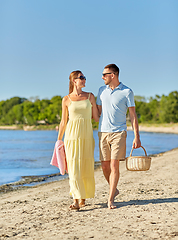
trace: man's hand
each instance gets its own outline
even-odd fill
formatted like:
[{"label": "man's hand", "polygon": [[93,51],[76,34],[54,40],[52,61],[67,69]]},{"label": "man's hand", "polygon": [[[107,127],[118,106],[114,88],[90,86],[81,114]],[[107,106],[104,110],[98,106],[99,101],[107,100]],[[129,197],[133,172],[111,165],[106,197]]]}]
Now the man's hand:
[{"label": "man's hand", "polygon": [[137,149],[135,148],[140,148],[141,147],[141,143],[140,138],[136,137],[138,138],[134,138],[132,148]]}]

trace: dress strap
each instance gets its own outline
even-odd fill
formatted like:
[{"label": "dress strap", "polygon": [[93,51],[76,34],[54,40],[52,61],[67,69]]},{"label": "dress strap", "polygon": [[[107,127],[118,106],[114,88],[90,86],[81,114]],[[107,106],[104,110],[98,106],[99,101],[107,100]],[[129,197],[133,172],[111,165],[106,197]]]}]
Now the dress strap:
[{"label": "dress strap", "polygon": [[88,99],[90,99],[90,94],[92,93],[89,93]]},{"label": "dress strap", "polygon": [[72,103],[72,101],[71,99],[68,94],[67,96]]}]

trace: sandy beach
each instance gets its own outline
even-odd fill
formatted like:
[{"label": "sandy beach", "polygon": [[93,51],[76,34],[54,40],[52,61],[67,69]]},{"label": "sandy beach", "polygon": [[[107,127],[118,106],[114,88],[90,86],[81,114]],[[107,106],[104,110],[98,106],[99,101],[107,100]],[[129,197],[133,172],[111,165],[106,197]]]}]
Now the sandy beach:
[{"label": "sandy beach", "polygon": [[[151,124],[145,125],[139,124],[139,129],[140,131],[151,132],[170,133],[178,134],[178,124],[176,123],[172,124]],[[0,126],[0,130],[17,130],[22,129],[26,131],[31,131],[40,130],[40,126],[23,126],[23,128],[21,128],[17,125],[12,125],[14,126]],[[48,126],[48,128],[46,128],[46,130],[56,130],[56,126]],[[132,127],[128,125],[127,130],[132,130]],[[41,129],[44,130],[45,130],[43,127],[45,126],[42,126]]]},{"label": "sandy beach", "polygon": [[95,198],[86,200],[86,206],[77,212],[68,209],[73,199],[69,196],[69,190],[68,179],[36,186],[29,188],[6,193],[0,195],[0,239],[20,239],[37,240],[41,239],[46,240],[71,239],[109,239],[113,240],[120,239],[126,240],[131,239],[178,239],[178,216],[177,212],[178,208],[178,176],[177,172],[178,166],[178,148],[153,157],[150,170],[146,172],[131,172],[126,169],[125,162],[120,162],[120,170],[121,176],[118,186],[120,193],[115,200],[117,208],[112,210],[107,209],[108,186],[103,176],[101,168],[95,169],[96,191]]},{"label": "sandy beach", "polygon": [[[165,126],[162,126],[158,124],[154,126],[155,125],[147,125],[149,126],[139,124],[139,131],[150,132],[165,133],[171,133],[178,134],[178,126],[177,124],[173,124],[169,126],[169,124],[165,124]],[[132,130],[132,127],[130,126],[128,126],[127,130]]]}]

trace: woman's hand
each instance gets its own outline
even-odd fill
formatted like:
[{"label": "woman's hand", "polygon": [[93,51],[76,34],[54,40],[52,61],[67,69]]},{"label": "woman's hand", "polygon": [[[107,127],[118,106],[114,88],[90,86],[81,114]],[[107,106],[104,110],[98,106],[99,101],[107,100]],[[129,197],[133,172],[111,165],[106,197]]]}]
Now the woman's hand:
[{"label": "woman's hand", "polygon": [[90,101],[92,105],[92,118],[97,122],[99,122],[99,116],[100,118],[99,113],[99,112],[97,107],[94,95],[91,93],[90,96]]}]

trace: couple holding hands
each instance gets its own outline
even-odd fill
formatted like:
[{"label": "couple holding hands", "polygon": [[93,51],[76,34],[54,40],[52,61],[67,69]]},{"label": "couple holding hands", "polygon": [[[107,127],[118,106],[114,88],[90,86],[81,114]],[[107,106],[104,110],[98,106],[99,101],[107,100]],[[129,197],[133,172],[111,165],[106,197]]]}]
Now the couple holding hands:
[{"label": "couple holding hands", "polygon": [[69,175],[70,193],[72,195],[74,202],[70,207],[71,210],[77,210],[85,205],[85,199],[90,198],[94,198],[95,192],[94,167],[94,148],[95,144],[93,136],[92,122],[91,121],[92,117],[97,123],[99,120],[99,126],[98,133],[99,139],[100,159],[103,173],[110,187],[108,202],[108,209],[115,209],[114,199],[119,193],[117,186],[119,179],[119,160],[125,159],[126,151],[126,141],[127,133],[126,118],[127,108],[129,108],[130,117],[135,137],[133,141],[133,148],[139,148],[141,145],[137,118],[135,110],[134,96],[132,90],[119,81],[119,68],[114,64],[108,64],[103,71],[102,78],[105,82],[105,86],[100,87],[96,102],[93,94],[81,90],[85,87],[86,79],[81,71],[73,71],[69,77],[69,95],[65,96],[62,101],[62,118],[59,127],[58,140],[62,140],[65,131],[64,143],[68,170]]}]

